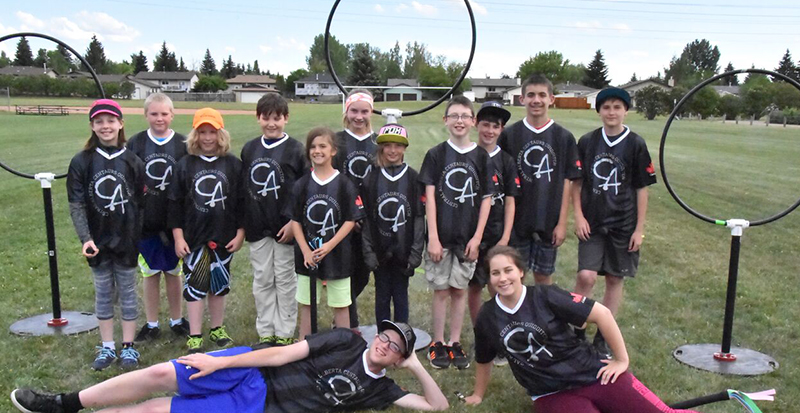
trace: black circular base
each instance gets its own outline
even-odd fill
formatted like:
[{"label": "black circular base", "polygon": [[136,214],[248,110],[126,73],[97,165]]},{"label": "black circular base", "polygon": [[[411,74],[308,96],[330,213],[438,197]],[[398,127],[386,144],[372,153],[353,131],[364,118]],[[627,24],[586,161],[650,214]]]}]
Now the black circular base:
[{"label": "black circular base", "polygon": [[62,312],[62,319],[67,319],[67,324],[62,326],[52,327],[47,323],[53,319],[52,313],[44,314],[20,320],[14,323],[10,327],[11,333],[22,336],[62,335],[71,335],[89,331],[99,328],[97,319],[93,313],[70,311]]},{"label": "black circular base", "polygon": [[[426,332],[417,328],[413,328],[416,335],[417,339],[415,343],[415,351],[418,351],[428,347],[431,342],[431,336]],[[377,334],[377,325],[369,325],[363,326],[358,327],[362,334],[362,336],[367,342],[370,346],[372,342]]]},{"label": "black circular base", "polygon": [[770,373],[779,367],[778,362],[770,356],[757,351],[739,347],[732,347],[730,352],[736,356],[736,361],[720,361],[715,358],[714,354],[720,352],[720,344],[688,344],[675,349],[672,355],[680,362],[698,369],[726,375],[754,376]]}]

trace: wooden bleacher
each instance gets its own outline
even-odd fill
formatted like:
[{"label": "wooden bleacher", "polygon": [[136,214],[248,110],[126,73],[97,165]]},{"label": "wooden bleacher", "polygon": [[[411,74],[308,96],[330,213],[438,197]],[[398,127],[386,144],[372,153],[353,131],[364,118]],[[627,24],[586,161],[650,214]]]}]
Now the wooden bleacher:
[{"label": "wooden bleacher", "polygon": [[62,105],[46,105],[26,106],[22,106],[16,105],[15,107],[17,115],[51,115],[64,116],[69,115],[69,109]]}]

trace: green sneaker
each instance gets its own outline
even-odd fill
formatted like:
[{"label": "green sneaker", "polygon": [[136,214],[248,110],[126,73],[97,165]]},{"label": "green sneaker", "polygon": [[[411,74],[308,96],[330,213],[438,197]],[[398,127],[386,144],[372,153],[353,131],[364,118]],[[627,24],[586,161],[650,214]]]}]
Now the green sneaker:
[{"label": "green sneaker", "polygon": [[202,352],[203,342],[203,338],[201,337],[191,337],[191,335],[187,341],[187,345],[189,352],[189,354],[192,354]]},{"label": "green sneaker", "polygon": [[279,337],[275,336],[276,335],[273,335],[269,336],[261,336],[259,340],[260,345],[261,344],[275,344]]},{"label": "green sneaker", "polygon": [[293,344],[297,342],[297,340],[293,338],[289,337],[276,337],[274,344],[280,346],[284,346]]},{"label": "green sneaker", "polygon": [[232,339],[225,330],[225,325],[212,329],[210,332],[210,340],[215,343],[220,347],[225,347],[233,343]]}]

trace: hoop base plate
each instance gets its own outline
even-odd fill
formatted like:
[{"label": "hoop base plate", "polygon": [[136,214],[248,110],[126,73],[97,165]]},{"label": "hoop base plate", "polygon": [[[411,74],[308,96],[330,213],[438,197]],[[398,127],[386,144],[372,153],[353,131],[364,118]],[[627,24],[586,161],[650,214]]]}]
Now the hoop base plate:
[{"label": "hoop base plate", "polygon": [[751,349],[736,347],[731,348],[731,355],[735,355],[734,360],[720,360],[714,354],[720,354],[720,344],[689,344],[677,348],[673,352],[673,356],[682,363],[698,369],[725,375],[753,376],[771,373],[779,367],[778,362],[770,356]]},{"label": "hoop base plate", "polygon": [[20,320],[14,323],[10,327],[10,332],[16,335],[23,336],[64,335],[73,335],[93,330],[99,327],[97,319],[93,313],[86,312],[66,311],[62,313],[62,320],[67,320],[68,322],[61,326],[49,326],[50,322],[54,319],[52,313],[43,314]]},{"label": "hoop base plate", "polygon": [[[431,336],[426,332],[417,328],[413,328],[416,335],[417,339],[415,343],[415,351],[419,351],[429,346],[431,342]],[[372,345],[371,344],[377,334],[377,325],[372,325],[360,326],[359,329],[362,333],[362,337],[367,341],[368,345]]]}]

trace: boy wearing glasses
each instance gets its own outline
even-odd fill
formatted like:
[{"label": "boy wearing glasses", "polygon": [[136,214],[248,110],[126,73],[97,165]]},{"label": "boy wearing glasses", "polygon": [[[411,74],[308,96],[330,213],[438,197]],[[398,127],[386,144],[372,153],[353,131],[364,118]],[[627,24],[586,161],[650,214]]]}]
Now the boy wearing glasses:
[{"label": "boy wearing glasses", "polygon": [[[488,153],[470,140],[469,134],[474,124],[474,113],[471,101],[462,96],[456,96],[447,104],[444,121],[449,133],[448,140],[430,149],[425,156],[418,179],[425,187],[425,208],[427,220],[428,242],[425,269],[430,288],[434,290],[432,306],[433,341],[429,349],[428,357],[433,368],[447,368],[451,364],[460,369],[469,368],[469,361],[460,344],[460,338],[467,299],[467,288],[475,269],[480,245],[491,207],[491,196],[494,192],[493,174]],[[448,298],[450,314],[450,339],[445,345],[444,332]]]},{"label": "boy wearing glasses", "polygon": [[[369,346],[362,338],[348,329],[337,329],[309,336],[303,341],[290,345],[252,350],[246,347],[238,347],[205,354],[194,354],[118,376],[79,392],[56,395],[41,394],[27,389],[17,389],[10,395],[14,405],[23,412],[77,412],[83,409],[126,405],[157,394],[170,393],[176,396],[150,399],[139,404],[122,408],[114,411],[150,411],[180,413],[211,411],[244,413],[319,412],[383,409],[391,405],[417,410],[443,410],[448,408],[448,401],[414,354],[415,334],[408,324],[383,320],[379,326],[379,333]],[[410,370],[423,389],[423,395],[411,394],[401,388],[385,375],[385,367],[394,366]]]}]

